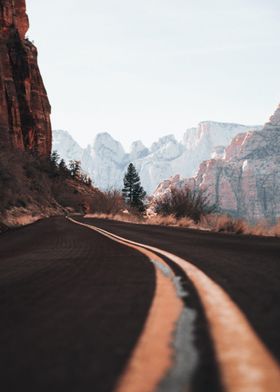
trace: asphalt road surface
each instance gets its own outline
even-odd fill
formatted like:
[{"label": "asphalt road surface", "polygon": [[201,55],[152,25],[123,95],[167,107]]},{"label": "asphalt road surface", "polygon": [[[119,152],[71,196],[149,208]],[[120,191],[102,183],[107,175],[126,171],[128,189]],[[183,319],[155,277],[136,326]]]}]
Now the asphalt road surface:
[{"label": "asphalt road surface", "polygon": [[236,235],[212,233],[188,229],[140,225],[111,221],[83,218],[79,218],[80,221],[89,223],[131,240],[154,246],[171,252],[191,262],[197,266],[216,282],[226,291],[245,314],[256,331],[272,353],[280,362],[280,247],[280,239],[251,236],[240,236]]},{"label": "asphalt road surface", "polygon": [[141,331],[154,293],[154,268],[142,254],[112,241],[103,236],[69,222],[64,218],[53,218],[16,230],[0,235],[0,382],[1,390],[7,392],[28,391],[44,392],[63,391],[111,391],[123,369]]},{"label": "asphalt road surface", "polygon": [[[2,390],[15,392],[20,390],[37,391],[113,391],[119,377],[124,370],[143,328],[155,291],[155,268],[144,255],[86,228],[74,224],[61,217],[43,220],[32,225],[0,235],[0,310],[1,314],[0,335],[0,383]],[[280,359],[280,288],[280,239],[215,234],[185,229],[135,225],[126,223],[75,217],[79,221],[94,225],[131,240],[161,248],[192,262],[223,288],[243,312],[258,335],[275,358]],[[189,294],[188,305],[196,310],[194,341],[200,358],[192,381],[192,391],[206,392],[222,390],[218,368],[204,313],[195,289],[187,277],[182,274],[175,265],[169,262],[170,266],[180,275]]]}]

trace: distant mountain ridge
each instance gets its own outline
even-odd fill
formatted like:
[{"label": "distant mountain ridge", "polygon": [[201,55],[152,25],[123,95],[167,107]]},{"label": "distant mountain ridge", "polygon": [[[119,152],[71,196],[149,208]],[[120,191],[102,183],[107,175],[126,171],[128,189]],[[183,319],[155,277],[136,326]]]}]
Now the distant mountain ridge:
[{"label": "distant mountain ridge", "polygon": [[121,189],[123,176],[128,164],[132,162],[136,167],[140,175],[142,183],[148,194],[152,193],[161,181],[176,174],[186,177],[194,175],[198,169],[201,162],[212,157],[220,157],[224,154],[225,148],[237,134],[255,130],[261,128],[257,126],[247,126],[238,124],[204,121],[199,124],[197,128],[186,129],[182,141],[178,141],[173,135],[164,136],[147,148],[140,140],[133,142],[127,154],[122,145],[107,132],[97,134],[92,144],[83,149],[72,137],[67,131],[53,130],[53,147],[66,162],[75,159],[81,161],[83,169],[88,173],[93,180],[95,185],[101,189],[107,189],[112,187]]},{"label": "distant mountain ridge", "polygon": [[196,175],[192,177],[182,179],[178,174],[160,183],[153,196],[154,200],[159,199],[165,194],[170,192],[171,188],[182,188],[186,187],[202,189],[206,191],[212,204],[216,204],[223,211],[235,216],[247,218],[250,222],[254,222],[264,218],[271,222],[275,222],[280,216],[280,104],[268,122],[258,131],[239,134],[234,138],[227,148],[223,157],[203,161]]}]

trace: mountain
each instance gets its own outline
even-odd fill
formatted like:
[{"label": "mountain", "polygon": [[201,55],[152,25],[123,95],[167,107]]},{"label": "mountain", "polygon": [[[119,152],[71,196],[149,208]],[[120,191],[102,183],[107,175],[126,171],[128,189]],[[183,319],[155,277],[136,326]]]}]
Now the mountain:
[{"label": "mountain", "polygon": [[184,161],[188,161],[188,165],[185,166],[184,173],[180,172],[179,174],[187,177],[195,174],[201,162],[210,158],[218,156],[222,157],[224,155],[225,147],[229,145],[232,140],[237,134],[260,128],[257,126],[250,127],[238,124],[229,123],[210,122],[206,121],[200,123],[197,128],[192,128],[186,131],[183,138],[183,142],[186,147],[186,157],[184,157]]},{"label": "mountain", "polygon": [[81,161],[83,169],[91,176],[96,186],[102,189],[113,187],[121,189],[124,173],[129,163],[133,162],[139,172],[143,186],[150,195],[161,181],[175,174],[179,174],[185,177],[194,175],[202,161],[213,156],[223,156],[225,148],[238,133],[259,128],[258,127],[206,121],[199,124],[197,128],[188,129],[185,133],[182,141],[177,141],[173,135],[164,136],[148,148],[139,140],[132,143],[130,150],[127,154],[121,144],[111,137],[109,133],[101,133],[97,135],[93,143],[83,150],[67,131],[53,131],[53,147],[65,161],[76,159]]},{"label": "mountain", "polygon": [[88,146],[82,159],[82,166],[90,175],[97,186],[102,189],[105,189],[109,187],[120,187],[122,178],[122,174],[127,163],[126,154],[121,144],[115,140],[107,133],[99,133],[96,137],[92,145]]},{"label": "mountain", "polygon": [[210,202],[219,206],[224,211],[239,217],[245,217],[250,221],[256,221],[264,218],[272,222],[280,216],[280,104],[276,111],[267,124],[260,130],[253,132],[248,132],[237,135],[226,149],[224,157],[219,157],[215,159],[206,160],[201,164],[197,175],[191,178],[181,179],[179,175],[175,176],[161,183],[154,194],[154,198],[160,198],[163,193],[168,192],[171,187],[183,187],[188,186],[192,188],[205,189],[210,198]]},{"label": "mountain", "polygon": [[71,160],[81,160],[84,151],[72,137],[67,131],[59,130],[53,130],[53,138],[52,147],[53,151],[57,151],[59,150],[61,156],[64,160],[68,162]]},{"label": "mountain", "polygon": [[46,156],[50,154],[51,150],[51,138],[52,140],[50,117],[51,108],[48,99],[38,66],[37,59],[37,49],[25,36],[29,27],[29,23],[24,0],[0,0],[0,63],[1,67],[0,78],[0,145],[4,148],[15,148],[18,150],[35,152],[42,156]]}]

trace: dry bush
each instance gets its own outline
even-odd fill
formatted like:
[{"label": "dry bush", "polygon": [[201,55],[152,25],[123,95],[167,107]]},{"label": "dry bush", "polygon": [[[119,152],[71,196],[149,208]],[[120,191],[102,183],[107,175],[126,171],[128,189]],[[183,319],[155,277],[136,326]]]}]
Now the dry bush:
[{"label": "dry bush", "polygon": [[157,225],[169,226],[188,227],[194,227],[195,225],[194,221],[192,219],[188,218],[177,218],[173,215],[161,216],[163,215],[155,215],[147,218],[145,221],[146,224]]},{"label": "dry bush", "polygon": [[276,225],[271,227],[267,224],[261,223],[255,226],[249,226],[245,220],[233,218],[227,215],[218,215],[212,214],[204,216],[199,224],[197,224],[189,218],[182,218],[178,219],[172,215],[165,216],[157,215],[151,216],[144,218],[140,216],[127,213],[108,214],[104,213],[96,213],[94,214],[88,214],[84,217],[91,218],[104,219],[120,221],[129,223],[168,226],[189,228],[193,228],[212,231],[215,232],[220,232],[236,234],[244,234],[262,236],[275,236],[280,237],[280,220]]},{"label": "dry bush", "polygon": [[202,221],[202,226],[211,230],[211,231],[231,233],[239,234],[243,234],[248,233],[248,227],[247,223],[243,220],[234,218],[228,215],[218,215],[210,214],[212,215],[205,216],[203,220]]},{"label": "dry bush", "polygon": [[255,225],[248,228],[248,233],[246,234],[261,236],[271,236],[280,237],[280,220],[278,220],[278,222],[274,225],[269,224],[267,221],[262,221]]},{"label": "dry bush", "polygon": [[155,201],[155,206],[154,206],[156,214],[164,216],[169,216],[171,215],[178,219],[186,217],[191,219],[195,222],[198,223],[204,215],[208,214],[215,211],[217,209],[215,207],[210,205],[208,197],[204,191],[198,190],[192,190],[188,188],[180,189],[172,188],[170,192],[164,195],[159,199]]},{"label": "dry bush", "polygon": [[139,216],[137,215],[133,215],[125,213],[120,213],[122,212],[114,214],[98,213],[89,213],[85,215],[85,218],[92,218],[101,219],[112,220],[130,223],[135,223],[139,224],[143,223],[143,219],[139,218]]},{"label": "dry bush", "polygon": [[105,192],[97,191],[95,194],[91,202],[91,208],[90,208],[93,213],[102,213],[107,215],[120,213],[121,212],[126,209],[125,203],[120,192],[116,190],[110,190]]},{"label": "dry bush", "polygon": [[177,220],[177,226],[182,227],[186,227],[195,228],[196,226],[195,222],[192,219],[188,218],[181,218]]},{"label": "dry bush", "polygon": [[246,233],[246,234],[260,236],[265,236],[272,235],[272,229],[271,225],[269,225],[267,221],[263,220],[253,225],[248,226]]},{"label": "dry bush", "polygon": [[248,224],[247,220],[235,218],[227,215],[219,215],[211,214],[203,217],[200,224],[203,228],[211,231],[220,232],[226,232],[231,233],[251,235],[260,236],[273,236],[277,237],[280,236],[280,219],[273,227],[269,222],[265,220],[260,221],[255,224]]},{"label": "dry bush", "polygon": [[280,237],[280,218],[277,223],[273,226],[271,230],[272,230],[272,235],[277,236],[275,237]]},{"label": "dry bush", "polygon": [[167,216],[159,215],[155,215],[148,218],[147,218],[145,223],[153,225],[173,226],[175,226],[178,220],[177,218],[172,215],[165,215]]},{"label": "dry bush", "polygon": [[165,216],[156,215],[149,217],[145,217],[145,218],[141,215],[137,214],[125,213],[109,214],[103,213],[96,213],[90,214],[90,213],[85,215],[86,218],[92,218],[112,220],[138,224],[142,224],[157,225],[166,226],[189,227],[195,227],[195,223],[191,219],[187,218],[182,218],[178,219],[175,217],[170,215],[165,217]]}]

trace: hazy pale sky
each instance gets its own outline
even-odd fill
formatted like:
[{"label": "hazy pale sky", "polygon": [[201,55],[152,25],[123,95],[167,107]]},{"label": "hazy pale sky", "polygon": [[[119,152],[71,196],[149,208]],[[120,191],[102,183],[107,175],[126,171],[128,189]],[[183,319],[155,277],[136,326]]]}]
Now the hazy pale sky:
[{"label": "hazy pale sky", "polygon": [[159,137],[171,133],[180,138],[185,130],[204,120],[211,120],[249,124],[263,124],[280,101],[280,0],[78,0],[26,0],[31,27],[28,36],[34,41],[39,51],[39,62],[52,107],[52,121],[54,129],[66,129],[83,146],[92,141],[97,132],[108,131],[127,147],[132,141],[140,139],[148,145]]}]

